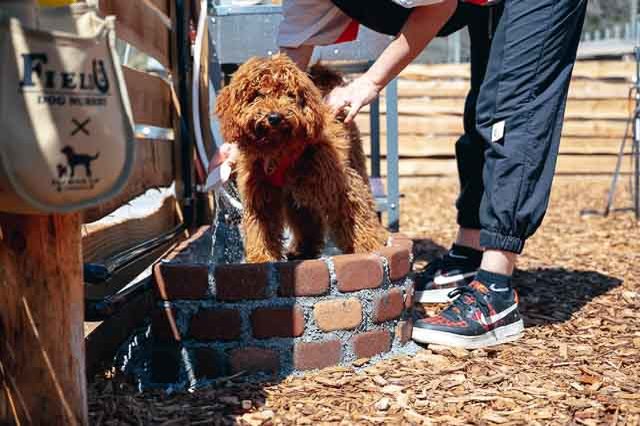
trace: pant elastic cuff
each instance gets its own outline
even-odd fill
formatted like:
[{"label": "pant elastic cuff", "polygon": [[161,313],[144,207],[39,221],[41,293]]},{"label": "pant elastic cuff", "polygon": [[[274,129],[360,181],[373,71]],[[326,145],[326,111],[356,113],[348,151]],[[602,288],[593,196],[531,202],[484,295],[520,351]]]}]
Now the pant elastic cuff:
[{"label": "pant elastic cuff", "polygon": [[504,235],[485,230],[481,230],[480,235],[480,244],[485,250],[488,249],[512,252],[518,254],[522,253],[525,242],[525,240],[517,237]]}]

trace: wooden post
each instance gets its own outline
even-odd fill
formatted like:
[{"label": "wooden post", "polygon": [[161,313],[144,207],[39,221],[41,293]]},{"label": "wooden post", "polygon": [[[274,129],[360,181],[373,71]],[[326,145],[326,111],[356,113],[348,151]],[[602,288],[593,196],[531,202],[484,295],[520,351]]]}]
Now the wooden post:
[{"label": "wooden post", "polygon": [[82,273],[80,214],[37,216],[0,214],[0,424],[87,425],[87,408],[83,324],[84,314],[84,297]]},{"label": "wooden post", "polygon": [[[13,215],[0,213],[0,424],[87,425],[87,408],[83,326],[84,314],[84,289],[82,273],[80,214],[39,216],[35,215]],[[34,24],[36,0],[25,0],[21,2],[0,0],[0,7],[29,24]]]}]

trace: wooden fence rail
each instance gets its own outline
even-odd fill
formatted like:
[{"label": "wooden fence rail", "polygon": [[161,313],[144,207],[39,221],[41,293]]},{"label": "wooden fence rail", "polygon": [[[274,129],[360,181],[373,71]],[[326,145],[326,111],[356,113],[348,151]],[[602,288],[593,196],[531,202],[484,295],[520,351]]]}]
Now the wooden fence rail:
[{"label": "wooden fence rail", "polygon": [[[185,16],[178,17],[175,0],[99,0],[99,8],[102,15],[115,15],[117,36],[160,62],[174,81],[124,66],[124,74],[136,124],[166,129],[167,139],[137,139],[135,168],[124,190],[111,200],[80,213],[65,215],[35,216],[0,214],[0,424],[87,424],[84,334],[83,329],[85,288],[82,273],[84,247],[84,261],[97,261],[173,230],[181,220],[182,169],[180,112],[176,101],[180,95],[177,80],[178,45],[187,43],[186,33],[178,34],[176,28],[187,28],[191,4],[189,0],[184,1]],[[152,188],[165,188],[175,186],[175,195],[162,196],[145,214],[122,218],[112,213]],[[119,324],[120,333],[107,333],[118,337],[105,344],[98,339],[88,340],[87,353],[107,357],[128,334],[126,323]],[[138,259],[134,268],[123,272],[122,281],[155,262],[168,247],[165,243]],[[134,315],[124,312],[117,317],[139,321],[145,316],[139,311],[150,303],[140,303]],[[99,298],[108,287],[110,283],[96,293]],[[114,330],[113,324],[106,324],[105,330]]]},{"label": "wooden fence rail", "polygon": [[[453,176],[458,172],[455,163],[455,142],[464,129],[462,119],[465,98],[469,89],[469,64],[444,64],[440,65],[410,65],[402,74],[399,82],[400,166],[401,176]],[[634,106],[628,97],[635,73],[635,63],[622,61],[580,61],[576,65],[570,90],[557,169],[557,173],[563,175],[605,175],[613,172],[621,140],[625,133],[628,118]],[[369,136],[368,107],[356,119],[366,140]],[[384,96],[381,100],[381,114],[387,113]],[[381,138],[382,154],[386,153],[385,138]],[[623,172],[629,172],[629,162],[623,162]],[[385,120],[381,120],[381,133],[386,133]],[[365,150],[370,146],[365,140]]]}]

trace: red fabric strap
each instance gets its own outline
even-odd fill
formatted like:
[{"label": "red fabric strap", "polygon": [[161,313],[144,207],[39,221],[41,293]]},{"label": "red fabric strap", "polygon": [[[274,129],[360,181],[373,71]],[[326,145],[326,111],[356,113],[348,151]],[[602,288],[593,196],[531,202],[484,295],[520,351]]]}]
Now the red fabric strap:
[{"label": "red fabric strap", "polygon": [[298,160],[304,151],[303,149],[301,150],[294,150],[288,151],[288,155],[282,157],[278,164],[278,168],[271,174],[266,176],[267,181],[272,185],[276,187],[283,187],[285,182],[285,177],[286,173],[291,166]]},{"label": "red fabric strap", "polygon": [[359,29],[359,24],[356,20],[352,20],[345,29],[335,42],[335,44],[343,43],[352,41],[356,40],[358,35]]}]

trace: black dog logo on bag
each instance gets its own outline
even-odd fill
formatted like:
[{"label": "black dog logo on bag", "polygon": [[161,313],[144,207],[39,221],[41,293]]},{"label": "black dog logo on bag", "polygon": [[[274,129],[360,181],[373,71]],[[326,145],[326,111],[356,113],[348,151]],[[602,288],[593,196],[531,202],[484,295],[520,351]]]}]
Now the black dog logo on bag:
[{"label": "black dog logo on bag", "polygon": [[[66,162],[61,162],[56,165],[56,173],[51,180],[51,184],[58,192],[69,191],[83,191],[92,190],[101,181],[101,177],[93,177],[92,163],[100,157],[99,152],[94,155],[78,153],[72,146],[68,145],[63,147],[60,151],[66,158]],[[84,168],[84,176],[76,177],[76,167]]]},{"label": "black dog logo on bag", "polygon": [[[99,158],[100,153],[98,152],[93,156],[85,154],[77,154],[71,146],[67,145],[60,151],[65,155],[67,159],[67,164],[65,172],[70,171],[70,178],[73,178],[75,175],[75,166],[83,166],[85,169],[85,173],[88,178],[92,177],[91,164],[92,162]],[[62,170],[59,164],[58,170],[60,175]]]}]

